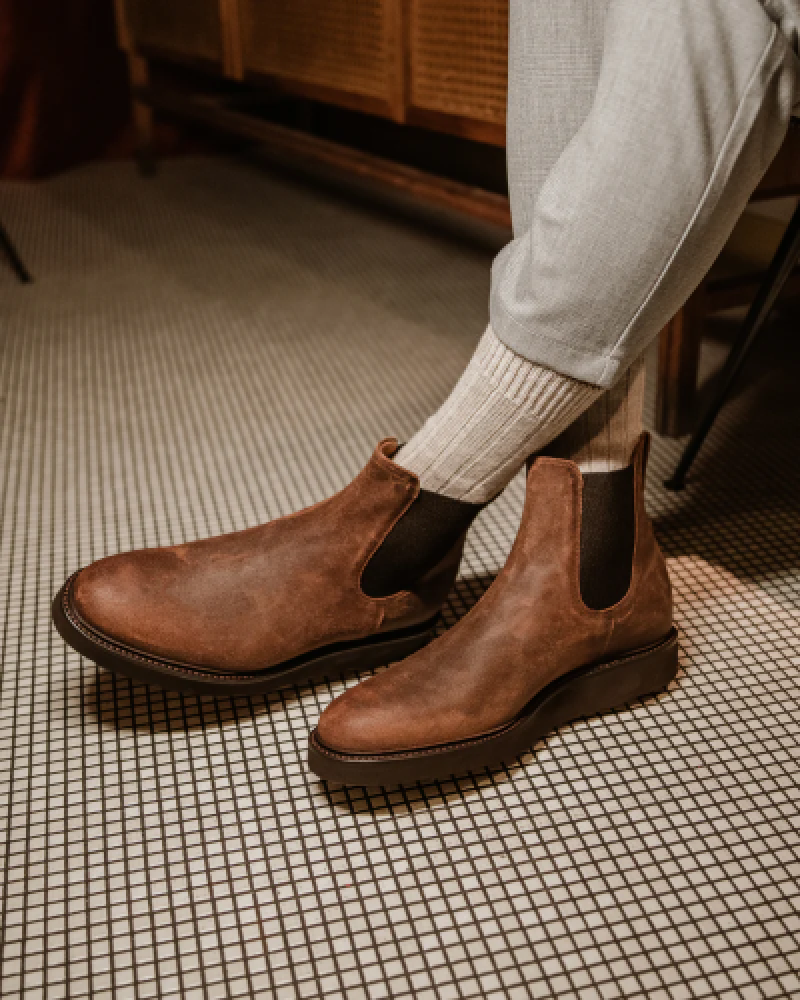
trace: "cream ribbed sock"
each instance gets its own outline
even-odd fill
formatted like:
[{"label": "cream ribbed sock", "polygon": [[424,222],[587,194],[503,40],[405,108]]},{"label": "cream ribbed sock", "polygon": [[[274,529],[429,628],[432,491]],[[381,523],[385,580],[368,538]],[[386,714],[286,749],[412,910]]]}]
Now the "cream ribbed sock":
[{"label": "cream ribbed sock", "polygon": [[450,395],[440,408],[396,455],[394,461],[418,475],[424,489],[475,503],[490,501],[506,486],[531,454],[540,450],[567,427],[603,394],[603,390],[569,378],[529,361],[507,348],[488,327],[470,362]]},{"label": "cream ribbed sock", "polygon": [[623,468],[629,464],[632,451],[643,430],[643,412],[646,369],[644,358],[639,358],[626,372],[611,389],[605,392],[544,449],[548,455],[570,459],[578,464],[583,473],[605,472]]}]

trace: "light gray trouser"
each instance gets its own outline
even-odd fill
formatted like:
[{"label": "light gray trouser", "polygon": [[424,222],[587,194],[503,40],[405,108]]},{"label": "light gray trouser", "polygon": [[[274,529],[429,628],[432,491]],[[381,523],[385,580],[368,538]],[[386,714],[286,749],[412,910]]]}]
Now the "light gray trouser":
[{"label": "light gray trouser", "polygon": [[515,237],[494,260],[490,319],[497,336],[520,355],[574,378],[607,388],[636,359],[697,286],[713,262],[785,136],[793,108],[800,100],[800,60],[796,54],[800,29],[800,0],[511,0],[507,159]]}]

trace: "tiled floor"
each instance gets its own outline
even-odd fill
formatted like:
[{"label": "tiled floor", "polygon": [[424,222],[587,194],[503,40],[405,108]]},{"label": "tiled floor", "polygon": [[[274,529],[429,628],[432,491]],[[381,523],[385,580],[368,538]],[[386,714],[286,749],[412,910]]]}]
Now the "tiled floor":
[{"label": "tiled floor", "polygon": [[[141,181],[126,164],[91,167],[35,187],[0,186],[0,213],[38,280],[25,288],[0,264],[0,544],[3,678],[0,723],[3,997],[406,997],[755,998],[800,996],[800,691],[800,418],[796,401],[800,346],[791,322],[773,333],[697,466],[696,485],[678,497],[659,487],[678,449],[656,439],[648,500],[675,579],[683,671],[667,695],[562,730],[507,768],[458,781],[372,794],[325,787],[304,769],[305,740],[322,707],[354,677],[250,701],[197,700],[121,682],[67,650],[49,624],[49,599],[68,572],[105,553],[233,529],[297,509],[344,484],[386,432],[406,436],[445,395],[481,333],[495,234],[394,205],[390,210],[233,163],[189,159],[167,164],[156,181]],[[501,564],[515,532],[522,487],[517,481],[475,527],[448,621],[465,611]]]}]

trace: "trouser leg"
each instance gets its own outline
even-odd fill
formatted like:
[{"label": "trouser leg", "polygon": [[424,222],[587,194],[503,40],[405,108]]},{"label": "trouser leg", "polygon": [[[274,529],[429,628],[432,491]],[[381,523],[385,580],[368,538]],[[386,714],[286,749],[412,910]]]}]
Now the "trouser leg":
[{"label": "trouser leg", "polygon": [[525,458],[568,431],[553,447],[585,467],[611,469],[626,463],[641,428],[643,368],[639,359],[648,343],[693,290],[718,253],[750,195],[783,139],[795,98],[798,62],[790,43],[758,0],[607,0],[511,1],[508,140],[514,239],[495,261],[491,307],[492,327],[450,398],[398,455],[429,490],[482,503],[504,487]]},{"label": "trouser leg", "polygon": [[[609,0],[597,86],[589,111],[540,184],[529,180],[529,210],[519,209],[514,238],[495,260],[491,304],[491,324],[500,340],[519,355],[570,377],[607,389],[626,370],[694,289],[717,256],[750,195],[783,141],[798,90],[798,60],[785,34],[758,0]],[[528,132],[533,143],[538,125],[536,100],[514,94],[523,81],[515,66],[510,67],[509,131],[511,148],[519,148]],[[517,172],[517,153],[512,153],[515,165],[510,170],[515,211],[526,192]],[[541,17],[538,3],[516,3],[516,21]],[[524,26],[512,48],[512,62],[517,57]]]},{"label": "trouser leg", "polygon": [[[525,122],[525,128],[509,127],[507,145],[509,188],[515,237],[525,234],[530,228],[534,203],[549,173],[588,116],[595,99],[602,58],[608,0],[565,0],[561,4],[536,0],[510,0],[508,122]],[[639,358],[621,375],[613,389],[603,393],[546,448],[549,454],[574,460],[584,472],[608,471],[626,466],[643,428],[643,409],[646,372],[643,358]]]},{"label": "trouser leg", "polygon": [[606,15],[610,0],[510,0],[509,21],[507,166],[514,235],[521,238],[530,229],[534,204],[547,177],[568,145],[587,118],[594,102],[601,65]]}]

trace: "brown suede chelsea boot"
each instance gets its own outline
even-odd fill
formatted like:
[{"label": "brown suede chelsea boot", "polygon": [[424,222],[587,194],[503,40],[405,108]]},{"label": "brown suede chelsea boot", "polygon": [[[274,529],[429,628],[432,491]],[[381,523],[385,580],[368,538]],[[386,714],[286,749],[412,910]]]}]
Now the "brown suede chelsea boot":
[{"label": "brown suede chelsea boot", "polygon": [[528,471],[526,500],[518,535],[505,567],[473,609],[449,631],[422,650],[347,691],[327,707],[310,739],[309,766],[321,778],[355,785],[388,785],[446,778],[505,762],[509,764],[548,732],[569,721],[601,712],[664,688],[676,674],[678,661],[677,633],[672,624],[671,588],[665,563],[644,506],[644,483],[648,438],[641,437],[627,470],[583,475],[573,462],[539,456]]},{"label": "brown suede chelsea boot", "polygon": [[137,680],[166,688],[202,694],[251,695],[307,680],[384,664],[413,653],[433,638],[435,620],[456,578],[466,532],[481,507],[420,490],[418,478],[392,461],[398,443],[389,438],[379,444],[368,464],[346,488],[327,500],[290,516],[250,529],[184,545],[136,551],[105,558],[72,575],[55,598],[52,613],[57,630],[72,647],[96,663]]}]

